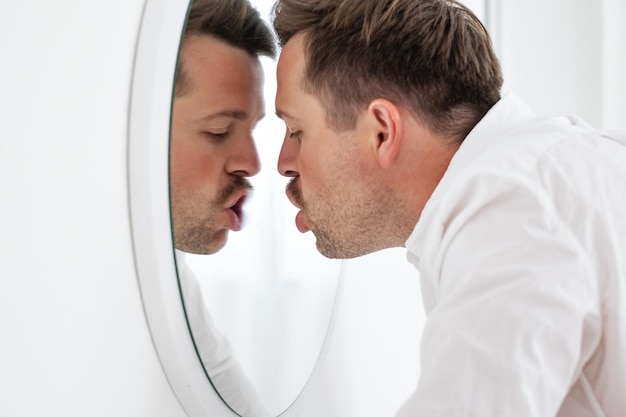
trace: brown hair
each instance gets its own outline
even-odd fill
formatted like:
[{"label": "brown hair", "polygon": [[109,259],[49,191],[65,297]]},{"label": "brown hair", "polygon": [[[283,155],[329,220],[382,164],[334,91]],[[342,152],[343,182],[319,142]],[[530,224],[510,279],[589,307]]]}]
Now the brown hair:
[{"label": "brown hair", "polygon": [[339,131],[353,128],[358,114],[375,98],[385,98],[404,106],[435,131],[462,140],[499,98],[502,81],[501,69],[492,47],[488,33],[477,17],[465,6],[454,0],[278,0],[273,7],[272,18],[274,27],[282,47],[297,33],[304,33],[306,64],[303,86],[307,92],[318,96],[324,105],[329,125]]},{"label": "brown hair", "polygon": [[[225,42],[233,46],[244,50],[251,55],[262,55],[274,58],[276,54],[276,43],[271,30],[261,18],[259,12],[250,4],[249,0],[193,0],[188,16],[184,37],[195,35],[210,36]],[[176,96],[182,95],[187,90],[188,80],[180,62],[176,85]]]}]

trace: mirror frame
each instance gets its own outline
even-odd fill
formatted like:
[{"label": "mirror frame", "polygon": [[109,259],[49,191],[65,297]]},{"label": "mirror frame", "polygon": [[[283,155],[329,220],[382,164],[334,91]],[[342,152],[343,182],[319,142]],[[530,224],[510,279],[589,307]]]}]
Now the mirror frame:
[{"label": "mirror frame", "polygon": [[128,173],[131,229],[136,269],[145,313],[155,349],[169,384],[186,413],[192,417],[198,417],[210,414],[220,417],[232,417],[233,413],[224,404],[213,389],[198,358],[188,329],[177,279],[170,220],[169,183],[169,151],[172,90],[180,44],[190,0],[146,0],[137,41],[132,81],[130,103],[128,158]]},{"label": "mirror frame", "polygon": [[[232,417],[238,415],[223,402],[207,376],[199,357],[188,325],[177,274],[171,225],[169,183],[169,161],[170,133],[173,89],[180,46],[191,0],[146,0],[137,40],[130,98],[130,110],[128,132],[128,179],[131,229],[136,271],[146,318],[156,352],[169,383],[185,412],[191,417]],[[334,330],[343,281],[341,272],[328,328],[317,361],[301,392],[281,417],[295,417],[300,415],[305,399],[314,387]]]}]

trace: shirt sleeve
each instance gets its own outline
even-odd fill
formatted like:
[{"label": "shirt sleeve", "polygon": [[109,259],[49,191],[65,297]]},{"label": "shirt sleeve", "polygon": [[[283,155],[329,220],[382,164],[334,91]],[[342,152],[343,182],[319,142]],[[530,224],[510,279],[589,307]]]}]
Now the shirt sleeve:
[{"label": "shirt sleeve", "polygon": [[599,339],[599,307],[597,282],[584,250],[571,231],[561,221],[556,208],[534,185],[495,176],[467,181],[443,211],[441,240],[431,272],[437,300],[428,317],[423,334],[421,348],[421,374],[416,391],[399,412],[398,417],[552,417],[557,415],[561,404]]}]

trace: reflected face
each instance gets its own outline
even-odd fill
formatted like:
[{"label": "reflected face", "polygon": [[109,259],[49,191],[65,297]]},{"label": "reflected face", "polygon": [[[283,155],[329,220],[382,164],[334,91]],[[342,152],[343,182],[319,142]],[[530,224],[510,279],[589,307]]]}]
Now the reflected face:
[{"label": "reflected face", "polygon": [[292,203],[301,210],[296,217],[296,225],[301,232],[312,231],[316,238],[317,249],[325,256],[332,258],[353,258],[388,246],[383,236],[385,232],[378,229],[379,219],[389,216],[386,207],[395,200],[393,193],[381,180],[377,174],[374,157],[366,138],[366,129],[358,123],[354,130],[336,133],[326,124],[324,107],[316,97],[305,92],[302,87],[305,64],[302,35],[296,35],[283,48],[278,64],[276,105],[277,113],[286,124],[286,133],[279,157],[278,168],[282,175],[292,178],[287,188],[287,195]]},{"label": "reflected face", "polygon": [[241,228],[243,216],[242,207],[250,186],[246,178],[259,173],[260,163],[251,132],[265,113],[262,92],[263,72],[258,58],[209,36],[193,35],[185,39],[181,54],[181,66],[185,81],[183,89],[176,97],[173,104],[171,150],[171,199],[176,249],[192,253],[209,254],[220,250],[226,243],[229,230],[237,231]]}]

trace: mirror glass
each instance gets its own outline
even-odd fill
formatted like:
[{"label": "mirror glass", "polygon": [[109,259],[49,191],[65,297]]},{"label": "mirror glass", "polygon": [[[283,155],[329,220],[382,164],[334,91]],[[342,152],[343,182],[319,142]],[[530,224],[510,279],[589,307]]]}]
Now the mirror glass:
[{"label": "mirror glass", "polygon": [[[294,219],[297,211],[285,196],[286,179],[277,172],[277,160],[285,129],[284,123],[274,116],[275,74],[276,61],[262,56],[260,60],[265,77],[261,85],[266,116],[256,124],[253,134],[261,166],[258,173],[251,167],[249,180],[253,187],[243,203],[243,223],[240,231],[228,231],[226,245],[210,255],[185,253],[176,238],[178,275],[187,318],[198,355],[216,392],[234,412],[244,417],[263,416],[278,416],[292,404],[305,387],[321,352],[330,322],[338,288],[342,261],[326,259],[317,252],[313,234],[300,234],[295,227]],[[171,151],[171,185],[173,230],[182,221],[175,206],[177,198],[181,198],[175,187],[187,187],[188,181],[213,182],[210,172],[216,172],[209,159],[203,160],[200,152],[182,151],[176,135],[188,128],[220,133],[229,129],[230,121],[221,126],[221,121],[196,126],[180,115],[191,108],[196,110],[214,98],[207,95],[204,104],[189,107],[186,94],[174,94]],[[253,4],[266,22],[273,1],[267,0],[252,0]],[[216,73],[226,57],[218,54],[206,59],[206,71]],[[210,212],[210,203],[199,201],[193,193],[183,197],[196,201],[193,212],[202,215]],[[193,79],[193,65],[183,53],[179,59],[188,77]],[[183,169],[195,171],[183,179],[177,169],[181,169],[180,157],[187,157]],[[216,153],[231,139],[227,136],[220,145],[211,144]],[[235,191],[226,198],[229,205],[239,198]],[[197,51],[215,46],[208,43],[197,43]],[[206,141],[205,137],[187,135],[185,140]],[[220,180],[206,187],[225,188]],[[195,86],[193,80],[188,85],[192,95]],[[234,85],[244,85],[239,79]]]}]

